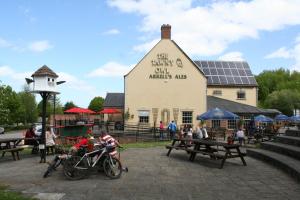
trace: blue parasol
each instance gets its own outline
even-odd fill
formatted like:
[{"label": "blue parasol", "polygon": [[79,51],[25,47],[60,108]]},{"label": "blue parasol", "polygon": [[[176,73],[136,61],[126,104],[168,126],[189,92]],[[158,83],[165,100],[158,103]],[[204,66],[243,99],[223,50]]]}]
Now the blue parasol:
[{"label": "blue parasol", "polygon": [[258,122],[267,123],[272,123],[273,121],[274,120],[270,118],[263,115],[259,115],[255,117],[254,120]]},{"label": "blue parasol", "polygon": [[197,116],[197,120],[223,120],[221,119],[228,120],[234,120],[239,119],[239,116],[231,112],[217,108],[213,109],[212,109],[202,114]]},{"label": "blue parasol", "polygon": [[289,119],[289,117],[285,115],[281,114],[280,114],[275,117],[275,121],[288,121]]},{"label": "blue parasol", "polygon": [[299,123],[300,121],[300,116],[298,115],[293,115],[295,116],[291,116],[289,119],[289,121],[295,123]]}]

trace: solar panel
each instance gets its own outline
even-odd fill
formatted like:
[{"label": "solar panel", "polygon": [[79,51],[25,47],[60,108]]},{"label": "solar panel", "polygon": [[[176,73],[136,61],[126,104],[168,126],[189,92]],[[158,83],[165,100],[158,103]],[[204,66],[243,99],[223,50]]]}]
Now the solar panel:
[{"label": "solar panel", "polygon": [[219,76],[220,80],[220,83],[226,85],[228,84],[226,77],[227,76]]},{"label": "solar panel", "polygon": [[242,81],[240,77],[238,76],[234,76],[235,83],[238,84],[242,84]]},{"label": "solar panel", "polygon": [[243,66],[241,62],[236,62],[235,64],[238,69],[243,69]]},{"label": "solar panel", "polygon": [[211,75],[219,75],[217,73],[217,69],[215,68],[210,68]]},{"label": "solar panel", "polygon": [[245,70],[239,69],[238,71],[240,76],[246,76],[246,74]]},{"label": "solar panel", "polygon": [[210,71],[209,68],[203,68],[203,71],[205,75],[210,75]]},{"label": "solar panel", "polygon": [[231,69],[224,69],[225,75],[230,76],[232,76],[232,74],[230,70]]},{"label": "solar panel", "polygon": [[212,76],[209,76],[208,79],[208,84],[213,84]]},{"label": "solar panel", "polygon": [[251,71],[249,70],[245,70],[246,75],[249,76],[253,76]]},{"label": "solar panel", "polygon": [[248,81],[248,77],[241,77],[242,83],[245,84],[250,84],[249,79]]},{"label": "solar panel", "polygon": [[213,85],[247,85],[257,85],[257,83],[253,75],[247,62],[243,62],[223,61],[194,61],[203,72],[208,79],[208,84]]},{"label": "solar panel", "polygon": [[212,76],[212,80],[214,84],[220,84],[220,82],[218,76]]},{"label": "solar panel", "polygon": [[250,68],[247,62],[243,62],[242,64],[244,69],[246,70],[247,69],[251,70],[250,69]]},{"label": "solar panel", "polygon": [[201,61],[201,64],[202,68],[208,68],[208,65],[206,61]]},{"label": "solar panel", "polygon": [[238,70],[236,69],[231,69],[232,75],[235,76],[239,76]]},{"label": "solar panel", "polygon": [[219,68],[217,68],[217,71],[218,75],[225,75],[224,70]]},{"label": "solar panel", "polygon": [[224,68],[230,68],[228,62],[223,62],[221,63],[223,67]]},{"label": "solar panel", "polygon": [[256,85],[257,83],[254,77],[248,77],[250,84],[252,84]]},{"label": "solar panel", "polygon": [[221,62],[216,61],[215,64],[216,67],[219,68],[223,68]]},{"label": "solar panel", "polygon": [[236,68],[235,64],[233,62],[229,62],[230,69],[231,68]]},{"label": "solar panel", "polygon": [[227,78],[228,84],[235,84],[234,80],[232,76],[228,76]]}]

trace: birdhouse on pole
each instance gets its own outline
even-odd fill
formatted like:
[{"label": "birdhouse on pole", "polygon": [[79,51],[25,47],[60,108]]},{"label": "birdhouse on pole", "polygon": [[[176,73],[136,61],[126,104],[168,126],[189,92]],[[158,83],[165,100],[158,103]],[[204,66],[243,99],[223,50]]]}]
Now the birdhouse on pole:
[{"label": "birdhouse on pole", "polygon": [[47,101],[52,94],[55,98],[55,95],[60,93],[56,90],[56,85],[58,85],[63,83],[66,81],[57,81],[58,75],[45,65],[40,68],[33,74],[32,75],[32,79],[28,78],[25,78],[27,83],[28,84],[33,83],[33,93],[38,93],[41,95],[42,99],[42,133],[41,135],[39,148],[41,153],[41,161],[39,162],[46,162],[46,153],[45,149],[46,139],[46,107]]},{"label": "birdhouse on pole", "polygon": [[61,83],[59,82],[57,82],[58,75],[45,65],[44,65],[35,72],[32,75],[33,80],[30,79],[26,79],[27,83],[33,82],[33,91],[31,91],[35,93],[46,92],[58,94],[56,87],[57,83]]}]

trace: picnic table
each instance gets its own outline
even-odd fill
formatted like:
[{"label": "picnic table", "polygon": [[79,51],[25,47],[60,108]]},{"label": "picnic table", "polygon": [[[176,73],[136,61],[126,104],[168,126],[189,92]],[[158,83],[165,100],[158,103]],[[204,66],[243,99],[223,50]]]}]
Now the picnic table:
[{"label": "picnic table", "polygon": [[16,146],[25,138],[1,138],[0,141],[0,152],[2,152],[2,157],[4,157],[5,153],[10,152],[12,156],[15,161],[20,159],[19,156],[19,152],[23,150],[25,148],[21,147]]},{"label": "picnic table", "polygon": [[220,169],[223,168],[226,159],[240,157],[242,161],[244,166],[246,166],[247,165],[243,157],[247,155],[246,154],[241,152],[239,148],[241,146],[238,144],[228,144],[223,142],[219,142],[214,140],[206,139],[182,139],[174,138],[172,144],[170,145],[166,145],[166,148],[169,149],[167,155],[168,157],[173,149],[179,150],[183,150],[189,153],[190,155],[189,161],[194,161],[195,158],[198,153],[210,156],[211,159],[213,159],[217,160],[222,159],[221,166],[220,164]]}]

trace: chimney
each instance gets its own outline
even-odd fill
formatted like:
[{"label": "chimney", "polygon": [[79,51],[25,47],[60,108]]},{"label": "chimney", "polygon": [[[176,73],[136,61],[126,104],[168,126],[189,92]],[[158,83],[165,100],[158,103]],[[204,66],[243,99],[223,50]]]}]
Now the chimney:
[{"label": "chimney", "polygon": [[167,24],[163,24],[161,27],[161,39],[171,39],[171,25]]}]

